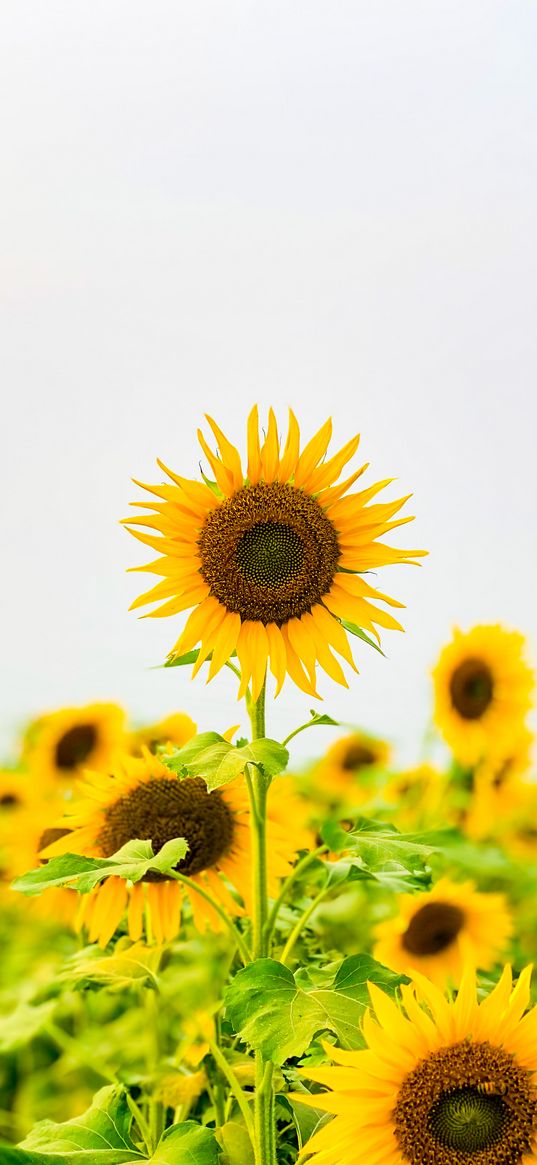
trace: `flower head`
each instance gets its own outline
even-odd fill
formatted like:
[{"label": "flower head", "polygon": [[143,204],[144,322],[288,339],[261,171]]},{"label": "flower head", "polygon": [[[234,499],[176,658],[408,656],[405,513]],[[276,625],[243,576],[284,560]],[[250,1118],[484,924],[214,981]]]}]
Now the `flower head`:
[{"label": "flower head", "polygon": [[440,731],[460,762],[472,766],[502,748],[508,748],[518,733],[531,704],[534,676],[524,657],[524,638],[519,632],[509,631],[499,625],[478,625],[465,634],[456,628],[452,641],[443,649],[433,672],[435,695],[435,719]]},{"label": "flower head", "polygon": [[288,674],[301,689],[316,697],[316,665],[338,682],[348,686],[338,656],[355,667],[346,631],[356,626],[378,638],[377,626],[402,630],[400,624],[379,603],[399,608],[403,605],[370,587],[363,573],[389,563],[410,562],[426,552],[391,548],[377,539],[411,518],[394,518],[407,498],[384,504],[368,504],[388,482],[383,481],[356,493],[347,492],[367,467],[363,466],[337,485],[344,467],[357,450],[359,437],[352,438],[339,453],[325,460],[331,434],[331,421],[327,421],[300,453],[300,427],[291,411],[286,443],[282,451],[275,418],[271,409],[265,441],[260,441],[256,406],[248,420],[248,462],[244,471],[238,452],[211,418],[207,418],[219,450],[213,453],[201,431],[198,438],[216,481],[189,481],[160,464],[172,483],[144,487],[157,499],[143,505],[154,513],[124,520],[138,539],[158,551],[158,559],[138,569],[160,575],[162,580],[132,603],[133,608],[159,602],[151,616],[175,615],[193,609],[171,654],[179,657],[200,645],[193,675],[210,656],[209,680],[236,652],[242,673],[241,696],[251,681],[253,699],[258,699],[268,664],[277,682],[278,693]]},{"label": "flower head", "polygon": [[492,993],[478,1005],[473,972],[466,972],[456,1002],[448,1002],[438,988],[417,973],[412,986],[402,987],[402,1009],[373,983],[369,988],[374,1014],[365,1015],[363,1027],[367,1048],[358,1052],[326,1047],[337,1066],[310,1069],[302,1074],[332,1090],[308,1096],[299,1092],[295,1099],[335,1115],[335,1119],[319,1131],[304,1145],[303,1155],[311,1155],[311,1165],[353,1165],[359,1159],[371,1165],[529,1165],[536,1162],[537,1104],[537,1007],[524,1016],[530,998],[529,983],[531,968],[525,969],[513,990],[511,971],[507,966]]},{"label": "flower head", "polygon": [[[241,780],[209,792],[202,777],[178,777],[145,748],[141,758],[125,756],[108,775],[88,772],[80,786],[81,798],[57,824],[70,832],[40,852],[46,858],[69,852],[94,857],[110,857],[131,839],[151,840],[156,854],[168,840],[184,837],[190,848],[176,869],[207,892],[232,915],[243,914],[243,908],[229,887],[234,889],[248,908],[251,904],[251,857],[250,812],[246,787]],[[98,941],[104,947],[127,912],[128,933],[134,942],[142,936],[145,921],[148,937],[161,942],[174,938],[179,931],[185,898],[189,900],[195,925],[201,930],[222,928],[221,920],[211,905],[191,887],[159,873],[148,871],[143,880],[132,886],[118,876],[109,876],[91,893],[83,897],[78,922],[89,930],[89,942]],[[280,877],[289,874],[294,851],[308,844],[309,834],[297,825],[291,843],[288,834],[289,811],[285,820],[276,786],[274,799],[269,800],[267,829],[269,893],[277,896]],[[271,811],[271,804],[278,806],[278,812]]]},{"label": "flower head", "polygon": [[395,917],[376,925],[374,957],[392,969],[406,973],[418,970],[442,987],[449,983],[459,984],[465,967],[469,964],[489,971],[501,956],[512,933],[512,920],[504,895],[497,893],[480,893],[471,882],[457,884],[444,877],[438,881],[431,891],[417,895],[405,894],[397,896],[398,913]]}]

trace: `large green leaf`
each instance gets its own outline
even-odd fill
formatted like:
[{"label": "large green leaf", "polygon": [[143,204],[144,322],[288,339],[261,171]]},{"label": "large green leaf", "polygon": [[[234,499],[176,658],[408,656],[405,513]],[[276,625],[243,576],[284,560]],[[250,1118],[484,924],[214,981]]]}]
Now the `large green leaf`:
[{"label": "large green leaf", "polygon": [[80,1116],[62,1124],[46,1120],[40,1122],[19,1146],[0,1146],[0,1165],[125,1165],[129,1162],[145,1162],[149,1165],[217,1165],[219,1149],[213,1132],[190,1120],[171,1127],[165,1132],[152,1156],[136,1147],[130,1135],[132,1118],[123,1086],[107,1086],[97,1093],[90,1108]]},{"label": "large green leaf", "polygon": [[284,770],[288,761],[288,752],[280,743],[269,739],[261,739],[236,747],[215,733],[203,733],[193,738],[183,747],[168,757],[163,757],[164,763],[174,772],[202,777],[210,791],[229,783],[237,777],[243,774],[247,765],[255,765],[271,777]]},{"label": "large green leaf", "polygon": [[61,1124],[48,1120],[40,1121],[18,1147],[2,1147],[0,1158],[2,1165],[90,1165],[123,1165],[128,1162],[139,1162],[145,1159],[130,1137],[132,1118],[127,1102],[125,1088],[111,1085],[101,1089],[95,1096],[91,1107],[80,1116]]},{"label": "large green leaf", "polygon": [[52,858],[44,865],[23,875],[13,883],[13,888],[29,895],[38,894],[49,887],[68,886],[75,888],[81,893],[87,893],[108,876],[118,876],[134,882],[140,881],[149,870],[170,874],[181,859],[185,857],[188,849],[188,842],[183,838],[170,840],[154,855],[151,841],[136,839],[128,842],[110,858],[89,858],[74,854],[67,854]]},{"label": "large green leaf", "polygon": [[395,861],[406,869],[413,872],[423,867],[424,861],[434,852],[436,847],[422,842],[419,835],[401,834],[393,826],[361,817],[356,820],[351,830],[346,832],[337,821],[326,821],[321,830],[322,839],[334,852],[358,855],[366,869],[376,871]]},{"label": "large green leaf", "polygon": [[325,985],[303,989],[290,970],[272,959],[257,960],[238,972],[226,992],[227,1015],[235,1030],[249,1045],[277,1064],[282,1064],[287,1058],[300,1056],[310,1044],[315,1034],[324,1031],[333,1032],[344,1047],[353,1048],[364,1045],[359,1028],[364,1008],[369,1006],[368,981],[377,983],[393,992],[402,979],[367,955],[356,955],[344,960],[333,980]]},{"label": "large green leaf", "polygon": [[170,1128],[164,1133],[156,1150],[150,1159],[149,1165],[217,1165],[219,1158],[219,1148],[213,1131],[192,1121],[187,1121]]},{"label": "large green leaf", "polygon": [[154,987],[158,987],[158,972],[164,948],[157,946],[148,947],[142,942],[133,943],[124,935],[116,944],[113,954],[106,955],[97,945],[88,946],[77,952],[69,959],[59,977],[61,981],[84,986],[90,983],[102,984],[113,990],[120,991],[135,985],[140,985],[147,982]]}]

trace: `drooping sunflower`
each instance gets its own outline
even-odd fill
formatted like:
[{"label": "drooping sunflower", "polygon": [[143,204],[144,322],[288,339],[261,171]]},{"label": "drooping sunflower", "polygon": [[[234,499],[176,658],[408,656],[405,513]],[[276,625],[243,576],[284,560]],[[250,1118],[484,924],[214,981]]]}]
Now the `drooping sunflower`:
[{"label": "drooping sunflower", "polygon": [[81,774],[86,766],[98,771],[107,771],[114,761],[127,747],[124,710],[116,704],[98,703],[79,707],[63,708],[42,716],[28,728],[24,745],[24,758],[32,774],[42,783],[70,782]]},{"label": "drooping sunflower", "polygon": [[[202,777],[177,777],[158,758],[145,749],[141,758],[125,756],[109,774],[87,772],[80,783],[81,799],[56,825],[70,832],[40,852],[46,858],[68,852],[94,857],[110,857],[131,839],[151,839],[155,854],[171,839],[183,837],[190,843],[188,853],[176,868],[212,895],[232,916],[245,912],[228,887],[233,887],[249,910],[252,906],[250,812],[246,787],[240,779],[209,793]],[[201,895],[166,876],[150,871],[142,881],[132,885],[117,876],[107,877],[91,894],[82,897],[78,925],[88,928],[90,942],[97,941],[105,947],[127,911],[128,933],[135,942],[146,928],[148,941],[153,937],[160,943],[178,935],[185,896],[189,900],[196,928],[219,930],[223,925],[217,913]],[[289,874],[295,851],[308,845],[310,834],[294,824],[292,842],[289,838],[289,813],[284,817],[277,781],[268,805],[267,834],[269,895],[278,894],[279,878]]]},{"label": "drooping sunflower", "polygon": [[418,970],[442,988],[448,983],[459,984],[467,964],[488,971],[502,956],[513,930],[511,915],[503,894],[478,892],[472,882],[454,883],[445,877],[438,881],[431,891],[417,895],[405,894],[397,896],[398,913],[395,917],[376,925],[373,957],[392,969],[404,973]]},{"label": "drooping sunflower", "polygon": [[474,766],[489,755],[510,747],[531,705],[534,676],[524,657],[525,641],[520,633],[507,630],[500,625],[479,625],[464,633],[455,628],[453,639],[442,651],[433,672],[435,704],[434,715],[437,726],[456,757],[463,764]]},{"label": "drooping sunflower", "polygon": [[462,824],[465,833],[474,840],[497,837],[505,827],[505,822],[516,814],[526,801],[526,785],[524,779],[531,767],[534,735],[525,724],[521,726],[509,749],[490,755],[477,766],[473,774],[471,795]]},{"label": "drooping sunflower", "polygon": [[388,764],[390,756],[390,746],[384,741],[361,732],[354,732],[335,741],[310,773],[312,783],[317,791],[328,800],[344,799],[357,805],[369,799],[372,794],[372,782],[379,769],[383,768]]},{"label": "drooping sunflower", "polygon": [[306,1143],[299,1159],[307,1157],[312,1165],[353,1165],[363,1161],[370,1165],[530,1165],[537,1162],[537,1007],[524,1014],[530,1001],[530,968],[525,968],[513,990],[511,970],[508,966],[490,995],[477,1004],[474,974],[467,970],[455,1002],[448,1002],[440,990],[418,973],[412,986],[401,987],[402,1009],[374,984],[368,985],[375,1016],[366,1012],[363,1027],[367,1048],[353,1052],[325,1046],[337,1066],[309,1069],[302,1074],[332,1091],[312,1094],[297,1093],[294,1099],[336,1116]]},{"label": "drooping sunflower", "polygon": [[282,452],[275,416],[271,409],[265,440],[260,444],[257,407],[253,409],[248,420],[248,462],[244,472],[238,452],[211,418],[207,418],[219,450],[215,455],[199,431],[199,440],[216,482],[187,480],[159,464],[173,484],[143,485],[157,500],[139,504],[155,513],[125,520],[132,534],[159,553],[157,560],[136,569],[160,575],[162,580],[134,601],[132,608],[159,602],[151,617],[174,615],[194,608],[171,654],[178,657],[201,645],[193,675],[210,655],[210,680],[236,651],[242,673],[241,696],[251,681],[253,698],[258,699],[268,665],[276,680],[278,695],[287,673],[302,690],[316,697],[316,664],[333,679],[348,687],[338,656],[355,667],[346,631],[353,624],[378,638],[377,626],[402,630],[395,618],[375,603],[398,607],[403,605],[369,586],[362,573],[385,564],[411,562],[425,551],[395,549],[375,540],[411,518],[394,518],[407,498],[383,504],[367,505],[389,481],[381,481],[360,492],[347,493],[367,465],[336,485],[344,467],[358,448],[359,437],[351,438],[339,453],[324,461],[333,428],[329,419],[300,453],[300,430],[291,410],[286,444]]},{"label": "drooping sunflower", "polygon": [[188,741],[196,732],[196,723],[185,713],[174,713],[155,723],[147,725],[134,731],[130,735],[129,751],[134,755],[141,755],[142,746],[147,747],[151,752],[155,753],[169,745],[180,747]]}]

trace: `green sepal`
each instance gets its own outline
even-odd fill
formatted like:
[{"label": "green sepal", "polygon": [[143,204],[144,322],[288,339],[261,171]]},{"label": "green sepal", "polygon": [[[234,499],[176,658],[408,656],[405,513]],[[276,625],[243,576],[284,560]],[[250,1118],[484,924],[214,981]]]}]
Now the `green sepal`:
[{"label": "green sepal", "polygon": [[134,883],[140,881],[149,870],[165,874],[173,873],[178,863],[185,857],[189,847],[185,838],[168,840],[155,856],[150,840],[133,839],[127,843],[110,858],[90,858],[70,853],[49,859],[46,864],[24,874],[13,882],[12,889],[34,896],[51,887],[69,886],[81,893],[88,893],[103,879],[110,876],[122,877]]},{"label": "green sepal", "polygon": [[377,642],[373,639],[361,628],[357,625],[344,619],[340,619],[339,621],[346,631],[359,638],[373,648],[385,658],[385,654]]},{"label": "green sepal", "polygon": [[199,647],[179,656],[170,656],[165,662],[163,666],[165,668],[169,668],[193,664],[197,661],[200,651]]},{"label": "green sepal", "polygon": [[250,1046],[279,1066],[289,1058],[302,1055],[316,1034],[325,1031],[332,1032],[344,1048],[357,1048],[364,1045],[359,1025],[365,1009],[370,1004],[367,982],[375,982],[393,993],[397,985],[406,980],[383,966],[367,955],[355,955],[344,960],[331,981],[304,989],[290,969],[271,959],[259,959],[239,971],[225,993],[226,1013],[236,1033]]}]

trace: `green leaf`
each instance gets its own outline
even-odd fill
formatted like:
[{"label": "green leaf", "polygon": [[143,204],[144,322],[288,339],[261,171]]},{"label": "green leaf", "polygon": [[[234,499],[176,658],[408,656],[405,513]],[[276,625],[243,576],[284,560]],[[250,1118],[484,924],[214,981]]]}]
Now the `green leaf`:
[{"label": "green leaf", "polygon": [[106,877],[114,875],[136,882],[140,881],[149,870],[165,873],[171,873],[180,860],[185,857],[189,846],[185,839],[173,839],[165,843],[157,855],[153,854],[152,843],[148,840],[135,839],[128,842],[109,859],[103,858],[93,859],[74,854],[67,854],[52,858],[44,865],[23,875],[13,883],[13,888],[29,895],[37,894],[50,887],[67,885],[75,888],[81,893],[87,893]]},{"label": "green leaf", "polygon": [[328,885],[335,887],[358,881],[373,881],[395,893],[410,892],[414,890],[425,890],[430,887],[432,872],[428,867],[422,870],[408,870],[398,862],[389,861],[381,869],[374,872],[364,867],[359,858],[355,859],[344,858],[334,862],[330,861],[324,863],[325,870],[328,875]]},{"label": "green leaf", "polygon": [[345,1048],[364,1046],[359,1026],[365,1008],[369,1005],[368,980],[393,990],[404,978],[390,971],[367,955],[356,955],[344,960],[331,983],[306,990],[300,987],[290,969],[271,959],[257,960],[238,972],[226,993],[227,1015],[235,1030],[245,1042],[278,1065],[290,1057],[300,1056],[310,1044],[315,1034],[324,1031],[332,1031]]},{"label": "green leaf", "polygon": [[219,1157],[219,1148],[213,1130],[202,1126],[193,1121],[187,1121],[177,1125],[170,1127],[163,1135],[155,1152],[151,1158],[149,1165],[218,1165]]},{"label": "green leaf", "polygon": [[357,625],[344,619],[340,619],[340,622],[345,629],[350,633],[359,638],[373,648],[385,658],[385,654],[382,650],[377,642],[373,639],[361,628]]},{"label": "green leaf", "polygon": [[218,1138],[223,1150],[221,1161],[221,1165],[254,1165],[255,1160],[254,1153],[248,1132],[244,1124],[232,1120],[225,1123],[218,1131]]},{"label": "green leaf", "polygon": [[195,663],[197,660],[199,655],[200,649],[198,648],[179,656],[172,656],[167,659],[164,664],[164,668],[168,668],[187,665]]},{"label": "green leaf", "polygon": [[323,725],[330,726],[339,726],[340,722],[334,719],[327,714],[320,714],[314,709],[310,709],[310,714],[312,718],[309,726],[319,726]]},{"label": "green leaf", "polygon": [[322,827],[321,832],[322,839],[333,852],[358,855],[365,869],[375,871],[385,868],[387,863],[395,861],[405,869],[414,873],[417,869],[423,869],[424,859],[435,852],[435,847],[419,841],[420,835],[401,834],[392,826],[365,818],[359,817],[350,831],[344,830],[337,821],[326,821]]},{"label": "green leaf", "polygon": [[89,946],[78,952],[69,959],[64,970],[59,977],[61,981],[76,984],[97,983],[118,991],[148,982],[154,987],[158,986],[157,975],[162,957],[163,948],[156,946],[147,947],[143,942],[132,943],[126,936],[117,941],[113,955],[107,955],[96,945]]},{"label": "green leaf", "polygon": [[146,1159],[136,1147],[130,1136],[132,1117],[126,1101],[126,1093],[123,1086],[112,1086],[101,1089],[96,1095],[90,1108],[80,1116],[61,1124],[48,1120],[40,1121],[18,1147],[8,1150],[2,1149],[1,1165],[80,1165],[121,1165],[128,1162],[139,1162]]},{"label": "green leaf", "polygon": [[163,760],[168,768],[176,772],[190,771],[191,762],[195,761],[199,755],[213,745],[220,744],[225,744],[228,749],[232,747],[220,734],[211,731],[198,734],[191,738],[186,744],[167,755]]},{"label": "green leaf", "polygon": [[247,764],[253,764],[261,768],[270,777],[284,770],[288,761],[288,751],[277,742],[269,739],[261,739],[236,747],[215,733],[204,733],[195,737],[173,755],[162,759],[172,771],[203,777],[209,791],[229,783],[244,772]]},{"label": "green leaf", "polygon": [[0,1020],[0,1052],[5,1053],[27,1044],[44,1029],[51,1018],[56,1006],[56,1000],[49,1001],[33,1006],[23,1002],[18,1005],[12,1013],[7,1016],[2,1016]]}]

